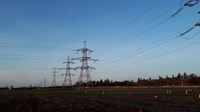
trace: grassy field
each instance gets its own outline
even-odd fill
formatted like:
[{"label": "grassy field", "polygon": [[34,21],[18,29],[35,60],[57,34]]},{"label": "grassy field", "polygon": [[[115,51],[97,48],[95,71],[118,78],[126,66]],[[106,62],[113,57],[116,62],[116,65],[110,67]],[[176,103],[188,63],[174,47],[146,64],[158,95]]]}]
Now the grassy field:
[{"label": "grassy field", "polygon": [[186,89],[181,88],[177,89],[173,88],[168,90],[171,90],[171,94],[167,94],[167,89],[165,88],[103,88],[99,89],[91,88],[81,88],[83,89],[76,88],[72,89],[56,88],[44,88],[46,89],[24,90],[0,90],[0,112],[200,112],[200,99],[197,97],[200,93],[200,89],[193,89],[192,90],[187,89],[188,93],[186,95]]}]

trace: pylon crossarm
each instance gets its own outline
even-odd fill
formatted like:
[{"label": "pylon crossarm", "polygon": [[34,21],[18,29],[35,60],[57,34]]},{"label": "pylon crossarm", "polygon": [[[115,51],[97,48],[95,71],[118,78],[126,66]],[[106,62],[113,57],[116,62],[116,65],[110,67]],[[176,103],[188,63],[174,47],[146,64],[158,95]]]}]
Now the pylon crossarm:
[{"label": "pylon crossarm", "polygon": [[185,3],[184,6],[188,6],[191,7],[199,3],[200,1],[200,0],[187,0],[189,1]]},{"label": "pylon crossarm", "polygon": [[81,58],[72,58],[72,62],[74,60],[81,60]]},{"label": "pylon crossarm", "polygon": [[90,67],[90,71],[95,70],[97,69],[93,67]]},{"label": "pylon crossarm", "polygon": [[60,68],[57,70],[61,70],[66,69],[65,67],[64,68]]},{"label": "pylon crossarm", "polygon": [[196,26],[200,26],[200,22],[198,22],[194,25]]},{"label": "pylon crossarm", "polygon": [[94,63],[100,60],[96,59],[91,59],[88,61],[93,61]]}]

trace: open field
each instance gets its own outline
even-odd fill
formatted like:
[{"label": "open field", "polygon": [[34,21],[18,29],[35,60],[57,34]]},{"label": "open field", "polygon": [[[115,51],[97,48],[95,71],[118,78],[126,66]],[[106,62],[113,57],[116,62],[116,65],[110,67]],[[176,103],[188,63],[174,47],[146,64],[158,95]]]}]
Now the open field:
[{"label": "open field", "polygon": [[167,94],[167,88],[84,88],[80,89],[76,88],[72,89],[56,88],[44,88],[46,89],[24,90],[0,90],[0,112],[104,112],[102,111],[111,112],[140,112],[142,108],[142,112],[200,112],[200,99],[197,97],[200,93],[200,89],[196,88],[191,90],[187,89],[188,95],[185,88],[176,88],[168,89],[168,93],[170,89],[172,94]]}]

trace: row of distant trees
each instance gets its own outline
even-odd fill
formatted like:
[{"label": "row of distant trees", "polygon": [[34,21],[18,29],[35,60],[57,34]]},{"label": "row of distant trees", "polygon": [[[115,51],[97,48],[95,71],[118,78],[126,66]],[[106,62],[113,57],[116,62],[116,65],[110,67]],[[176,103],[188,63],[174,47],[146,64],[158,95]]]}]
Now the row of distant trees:
[{"label": "row of distant trees", "polygon": [[149,79],[138,78],[138,80],[136,82],[132,80],[116,81],[111,80],[107,79],[106,80],[94,81],[90,82],[90,84],[86,83],[82,84],[82,86],[90,86],[92,85],[93,87],[108,86],[195,86],[200,85],[200,77],[192,73],[193,74],[188,74],[184,72],[183,74],[179,73],[175,76],[176,75],[172,75],[171,77],[168,76],[164,77],[160,76],[156,79],[147,78]]},{"label": "row of distant trees", "polygon": [[[73,85],[76,86],[80,86],[84,87],[89,86],[96,87],[100,87],[105,86],[103,87],[116,86],[200,86],[200,76],[196,76],[198,75],[191,73],[193,74],[188,74],[184,72],[183,74],[179,73],[175,76],[175,75],[170,76],[172,77],[166,76],[164,77],[160,76],[156,79],[148,78],[149,79],[138,78],[138,80],[136,81],[130,80],[118,81],[108,80],[110,79],[102,80],[102,79],[98,81],[94,81],[86,83],[79,84]],[[39,87],[35,87],[29,86],[31,87],[26,87],[16,88],[19,89],[36,89]],[[14,89],[14,87],[7,87],[9,86],[0,88],[0,90],[7,89]],[[58,88],[63,86],[58,86],[54,88]]]},{"label": "row of distant trees", "polygon": [[159,78],[157,79],[150,79],[152,78],[147,79],[143,79],[139,78],[136,84],[136,85],[141,86],[193,86],[200,85],[200,77],[199,77],[196,75],[192,73],[193,74],[188,74],[184,72],[183,74],[179,73],[176,76],[172,75],[172,77],[167,77],[169,76],[163,77],[159,76]]}]

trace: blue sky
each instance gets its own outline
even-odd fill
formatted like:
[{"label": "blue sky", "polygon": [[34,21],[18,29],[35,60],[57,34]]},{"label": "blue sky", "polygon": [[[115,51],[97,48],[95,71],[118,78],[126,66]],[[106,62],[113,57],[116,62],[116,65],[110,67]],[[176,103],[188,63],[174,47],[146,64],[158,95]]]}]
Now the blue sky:
[{"label": "blue sky", "polygon": [[[71,51],[83,47],[83,41],[86,40],[89,48],[96,51],[89,56],[101,60],[96,63],[90,63],[90,65],[96,67],[97,70],[91,72],[91,76],[93,80],[99,80],[108,78],[114,80],[133,80],[137,81],[137,78],[157,78],[159,75],[165,77],[166,75],[170,76],[179,72],[195,73],[200,76],[199,66],[200,44],[197,43],[200,39],[198,35],[190,39],[174,38],[193,26],[200,19],[200,15],[197,13],[200,9],[198,4],[193,7],[186,7],[178,14],[172,18],[168,18],[181,7],[186,0],[162,0],[85,0],[11,0],[0,0],[0,59],[0,86],[12,85],[19,86],[26,86],[30,84],[34,85],[39,83],[46,79],[49,86],[52,80],[52,73],[53,67],[64,67],[62,63],[68,56],[73,57],[80,57],[81,55]],[[199,27],[195,27],[192,31],[183,36],[183,38],[189,38],[196,34],[200,31]],[[63,77],[59,75],[65,71],[58,71],[57,83],[62,85]],[[77,81],[79,75],[79,71],[72,72],[77,76],[73,76],[73,82]],[[162,40],[160,44],[152,48],[153,43]],[[168,36],[175,39],[164,41]],[[75,66],[80,66],[80,62],[75,62]],[[176,50],[180,48],[185,49]],[[183,47],[190,46],[186,48]]]}]

